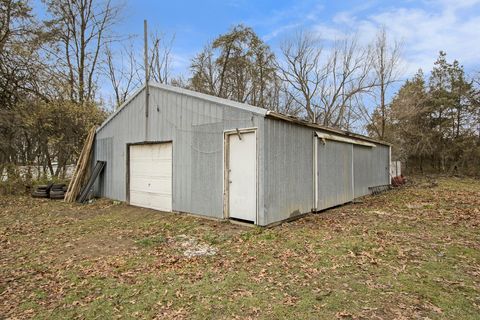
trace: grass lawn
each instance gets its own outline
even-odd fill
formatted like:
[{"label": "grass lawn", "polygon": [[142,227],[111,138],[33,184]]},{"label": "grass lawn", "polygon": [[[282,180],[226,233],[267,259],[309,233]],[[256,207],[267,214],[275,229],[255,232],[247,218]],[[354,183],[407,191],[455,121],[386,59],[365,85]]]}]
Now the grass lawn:
[{"label": "grass lawn", "polygon": [[57,201],[33,199],[28,197],[0,197],[0,318],[63,319],[67,318],[106,319],[114,318],[237,319],[269,318],[304,319],[409,319],[414,318],[447,319],[480,319],[480,180],[442,178],[436,187],[423,182],[402,189],[364,198],[362,203],[351,204],[268,229],[246,227],[184,215],[158,212],[101,200],[89,205],[68,204]]}]

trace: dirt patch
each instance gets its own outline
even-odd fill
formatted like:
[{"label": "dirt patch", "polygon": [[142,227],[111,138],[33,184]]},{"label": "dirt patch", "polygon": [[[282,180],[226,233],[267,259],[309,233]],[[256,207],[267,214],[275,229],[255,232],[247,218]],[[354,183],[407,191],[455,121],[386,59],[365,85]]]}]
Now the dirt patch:
[{"label": "dirt patch", "polygon": [[180,235],[171,240],[171,244],[178,247],[183,253],[183,255],[189,258],[201,256],[211,256],[217,254],[217,248],[200,241],[194,237],[189,236],[185,235]]},{"label": "dirt patch", "polygon": [[100,257],[121,255],[136,248],[135,247],[133,239],[123,237],[121,236],[97,235],[93,237],[86,237],[69,241],[63,244],[58,248],[57,259],[59,262],[63,260],[78,261],[86,259],[96,259]]}]

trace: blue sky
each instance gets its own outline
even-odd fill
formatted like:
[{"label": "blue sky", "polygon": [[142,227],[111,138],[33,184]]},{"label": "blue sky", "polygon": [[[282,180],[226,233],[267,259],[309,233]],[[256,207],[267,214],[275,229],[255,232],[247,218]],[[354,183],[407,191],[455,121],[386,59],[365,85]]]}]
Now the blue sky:
[{"label": "blue sky", "polygon": [[142,0],[126,2],[122,20],[118,25],[118,33],[142,35],[143,19],[147,19],[151,30],[155,29],[170,34],[175,34],[175,42],[173,48],[175,72],[187,73],[189,61],[206,43],[236,24],[243,23],[252,27],[276,52],[282,39],[300,29],[310,30],[322,38],[326,45],[331,41],[356,32],[363,43],[369,43],[380,25],[385,25],[391,38],[403,42],[405,76],[409,76],[419,68],[429,71],[440,50],[446,50],[449,59],[458,59],[468,71],[480,70],[480,0],[402,1],[315,1],[311,0],[289,1],[285,0],[277,1],[229,0],[219,1],[165,1]]},{"label": "blue sky", "polygon": [[[369,43],[381,25],[385,25],[390,38],[403,42],[403,77],[411,77],[420,67],[427,73],[431,68],[440,50],[446,50],[449,60],[458,59],[468,72],[480,71],[480,0],[463,0],[383,1],[375,0],[353,1],[349,0],[337,1],[300,0],[259,1],[249,0],[198,1],[112,0],[124,5],[122,17],[114,30],[120,35],[137,35],[136,42],[140,54],[142,46],[143,20],[148,19],[150,32],[156,30],[176,37],[173,46],[173,73],[188,76],[188,68],[191,58],[203,48],[206,43],[220,34],[227,32],[232,26],[242,23],[251,27],[269,44],[274,52],[278,52],[280,42],[300,29],[309,30],[322,39],[326,47],[334,40],[356,33],[362,43]],[[38,11],[41,7],[40,0],[33,0],[34,6]]]}]

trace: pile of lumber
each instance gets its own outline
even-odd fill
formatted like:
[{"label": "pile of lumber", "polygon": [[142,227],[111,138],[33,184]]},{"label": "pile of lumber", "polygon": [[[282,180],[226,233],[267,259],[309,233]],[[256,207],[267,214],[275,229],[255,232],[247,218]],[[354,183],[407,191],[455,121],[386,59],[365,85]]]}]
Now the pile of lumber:
[{"label": "pile of lumber", "polygon": [[83,185],[88,179],[89,171],[91,162],[92,150],[95,135],[96,131],[96,127],[94,125],[89,131],[84,145],[76,165],[74,173],[72,179],[69,184],[65,197],[65,202],[75,202],[80,192]]}]

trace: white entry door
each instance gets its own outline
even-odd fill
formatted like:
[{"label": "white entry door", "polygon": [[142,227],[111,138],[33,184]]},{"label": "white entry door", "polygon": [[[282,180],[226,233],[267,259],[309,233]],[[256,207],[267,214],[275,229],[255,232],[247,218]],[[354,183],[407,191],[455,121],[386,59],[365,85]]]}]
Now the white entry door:
[{"label": "white entry door", "polygon": [[256,151],[256,136],[255,132],[245,132],[238,134],[232,134],[228,135],[229,154],[228,159],[228,180],[229,185],[228,194],[229,217],[249,221],[256,222],[257,202],[256,160],[257,156]]},{"label": "white entry door", "polygon": [[172,211],[172,143],[161,143],[155,144],[134,145],[130,146],[130,159],[129,164],[130,170],[129,174],[130,180],[129,186],[130,190],[130,204],[142,207],[150,208],[163,211]]}]

